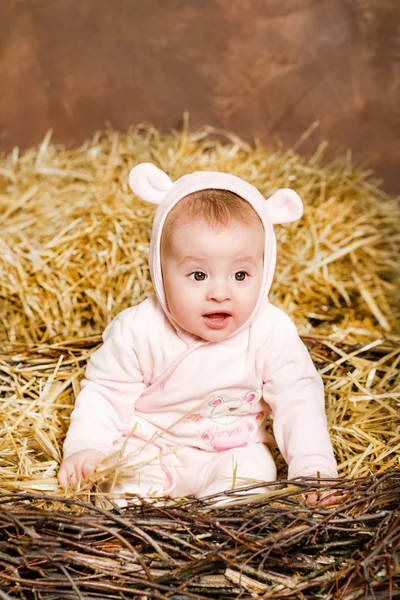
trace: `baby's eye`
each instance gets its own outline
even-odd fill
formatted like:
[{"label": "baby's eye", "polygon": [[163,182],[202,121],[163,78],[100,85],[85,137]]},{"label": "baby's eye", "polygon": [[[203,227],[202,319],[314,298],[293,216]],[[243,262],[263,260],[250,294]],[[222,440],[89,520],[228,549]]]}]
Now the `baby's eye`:
[{"label": "baby's eye", "polygon": [[189,275],[190,278],[196,281],[204,281],[206,277],[206,275],[204,272],[196,271],[198,272],[194,272]]},{"label": "baby's eye", "polygon": [[240,271],[235,273],[235,280],[238,281],[244,281],[248,275],[247,272],[243,271]]}]

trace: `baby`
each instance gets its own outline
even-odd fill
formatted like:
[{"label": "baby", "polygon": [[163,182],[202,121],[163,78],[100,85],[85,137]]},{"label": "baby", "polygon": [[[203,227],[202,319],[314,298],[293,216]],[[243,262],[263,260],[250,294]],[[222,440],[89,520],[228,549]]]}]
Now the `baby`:
[{"label": "baby", "polygon": [[[131,476],[114,486],[114,494],[134,493],[144,497],[166,494],[177,497],[193,494],[200,497],[255,482],[273,481],[276,477],[276,468],[267,444],[269,440],[265,428],[266,415],[272,410],[275,439],[288,465],[290,478],[305,476],[337,477],[337,469],[327,428],[322,381],[290,318],[283,311],[267,302],[275,267],[276,247],[273,224],[295,221],[302,216],[302,201],[294,191],[282,188],[266,201],[256,188],[236,176],[215,172],[199,172],[184,176],[173,183],[165,173],[152,164],[144,163],[132,169],[129,178],[130,187],[137,196],[159,205],[154,218],[149,262],[155,293],[143,302],[120,313],[106,329],[103,336],[104,343],[91,357],[73,413],[64,446],[64,458],[58,474],[59,483],[65,487],[91,476],[103,458],[120,453],[131,466]],[[309,494],[308,503],[316,500],[316,494]]]}]

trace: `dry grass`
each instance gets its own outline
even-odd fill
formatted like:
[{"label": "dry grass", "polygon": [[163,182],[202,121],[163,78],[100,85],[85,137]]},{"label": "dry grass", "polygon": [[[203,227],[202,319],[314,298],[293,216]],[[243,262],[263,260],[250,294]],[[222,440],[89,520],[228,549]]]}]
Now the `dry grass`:
[{"label": "dry grass", "polygon": [[232,135],[205,128],[195,133],[181,132],[161,135],[155,128],[140,126],[123,135],[112,132],[97,135],[79,149],[69,150],[51,145],[49,134],[40,146],[20,155],[17,150],[0,160],[0,306],[2,351],[0,357],[1,430],[0,441],[0,488],[6,491],[23,490],[56,491],[56,473],[69,416],[88,357],[99,342],[102,330],[119,311],[146,298],[152,291],[147,264],[148,246],[154,207],[135,198],[127,187],[127,173],[135,163],[153,161],[173,178],[199,169],[229,171],[254,183],[266,196],[279,187],[293,187],[303,198],[307,210],[301,222],[277,228],[279,258],[270,298],[294,319],[324,377],[327,396],[327,412],[341,476],[363,476],[399,465],[400,431],[399,411],[398,344],[399,303],[397,299],[400,211],[396,200],[387,197],[365,171],[352,165],[350,154],[323,166],[323,145],[310,160],[303,157],[294,150],[272,153],[257,143],[249,145]]}]

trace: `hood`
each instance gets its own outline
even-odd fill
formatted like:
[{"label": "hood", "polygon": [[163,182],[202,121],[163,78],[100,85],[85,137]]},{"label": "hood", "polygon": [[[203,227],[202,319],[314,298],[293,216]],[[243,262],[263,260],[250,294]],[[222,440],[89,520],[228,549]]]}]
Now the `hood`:
[{"label": "hood", "polygon": [[295,221],[301,217],[303,212],[302,202],[297,193],[290,189],[285,188],[277,190],[267,201],[255,187],[239,177],[227,173],[201,171],[186,175],[173,182],[167,174],[151,163],[141,163],[131,170],[129,176],[129,184],[132,190],[139,198],[158,205],[154,218],[152,232],[149,255],[149,267],[156,295],[166,315],[175,328],[179,331],[180,329],[169,313],[167,308],[161,269],[160,244],[163,227],[168,213],[182,198],[194,192],[207,189],[218,189],[231,191],[241,197],[251,205],[261,219],[265,235],[264,260],[264,269],[262,283],[257,303],[251,316],[245,324],[231,335],[234,335],[252,322],[257,314],[268,301],[268,295],[273,278],[276,261],[276,240],[273,225]]}]

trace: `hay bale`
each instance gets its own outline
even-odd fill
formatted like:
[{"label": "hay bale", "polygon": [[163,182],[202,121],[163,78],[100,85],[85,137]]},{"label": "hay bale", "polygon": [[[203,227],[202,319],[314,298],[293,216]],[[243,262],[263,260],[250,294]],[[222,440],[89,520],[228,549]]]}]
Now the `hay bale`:
[{"label": "hay bale", "polygon": [[[250,180],[267,196],[280,187],[293,186],[304,199],[306,207],[302,221],[277,228],[278,263],[270,299],[287,311],[296,323],[324,379],[330,429],[342,476],[363,476],[399,465],[398,366],[399,352],[396,340],[399,306],[393,301],[399,256],[399,209],[395,201],[381,192],[367,173],[351,165],[349,153],[327,165],[322,165],[323,146],[308,160],[292,150],[272,153],[258,143],[249,145],[233,135],[206,128],[190,135],[187,130],[162,135],[153,127],[137,126],[124,135],[113,132],[99,134],[78,149],[69,150],[51,145],[49,132],[40,146],[20,155],[17,149],[0,161],[1,252],[0,287],[3,349],[0,356],[2,435],[0,439],[0,485],[3,490],[30,489],[55,491],[63,438],[87,359],[100,342],[102,329],[121,310],[144,299],[153,291],[147,264],[148,246],[154,207],[134,197],[128,189],[127,175],[131,166],[142,161],[154,161],[174,179],[187,172],[203,169],[229,171]],[[277,453],[281,475],[285,468]]]},{"label": "hay bale", "polygon": [[[49,133],[40,146],[20,155],[17,149],[0,161],[0,304],[1,330],[0,375],[1,421],[0,452],[0,582],[2,598],[161,598],[314,597],[353,599],[387,591],[394,596],[399,591],[398,548],[400,536],[398,514],[400,437],[398,368],[400,357],[398,339],[399,307],[396,296],[400,210],[395,200],[385,195],[365,171],[352,165],[349,154],[323,166],[323,146],[308,160],[293,150],[272,153],[257,143],[248,145],[234,135],[205,128],[190,135],[187,130],[162,135],[152,127],[139,126],[122,135],[112,132],[97,135],[80,148],[69,150],[51,145]],[[154,161],[174,179],[185,173],[201,169],[229,171],[250,180],[267,196],[283,185],[295,188],[305,200],[306,214],[300,222],[277,228],[279,259],[270,299],[292,316],[325,382],[328,421],[341,476],[351,478],[337,483],[344,495],[342,505],[328,509],[305,506],[300,495],[313,485],[324,489],[322,482],[277,482],[261,497],[241,499],[228,491],[218,508],[213,498],[208,501],[166,501],[109,512],[111,498],[98,490],[104,471],[93,477],[94,490],[58,490],[56,477],[64,435],[87,360],[99,344],[101,331],[119,311],[146,298],[152,291],[147,264],[148,245],[154,208],[133,197],[126,184],[129,168],[140,161]],[[275,449],[280,477],[285,477],[285,465]],[[117,479],[123,466],[116,464],[111,470]]]}]

